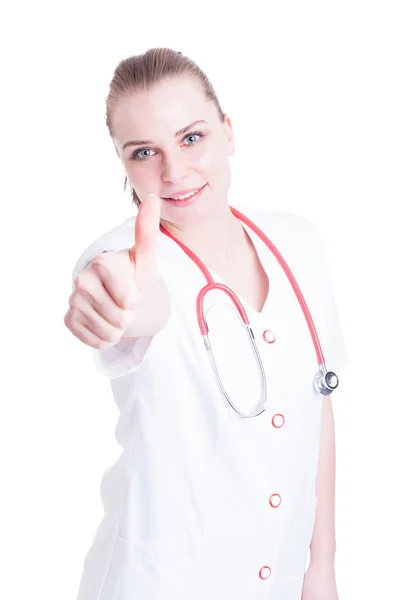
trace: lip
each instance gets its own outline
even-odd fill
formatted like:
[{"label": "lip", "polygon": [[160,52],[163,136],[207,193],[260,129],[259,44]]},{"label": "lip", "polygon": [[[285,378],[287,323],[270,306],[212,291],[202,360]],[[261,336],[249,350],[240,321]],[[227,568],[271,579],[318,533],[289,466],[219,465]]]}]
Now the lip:
[{"label": "lip", "polygon": [[201,191],[206,184],[205,183],[202,187],[198,188],[192,188],[184,190],[182,190],[173,194],[169,197],[161,197],[166,200],[171,199],[191,193],[195,191]]},{"label": "lip", "polygon": [[201,188],[199,188],[197,192],[192,196],[184,200],[180,200],[170,199],[167,198],[163,199],[164,202],[170,205],[180,208],[189,206],[195,203],[199,197],[201,197],[202,194],[207,187],[207,183]]}]

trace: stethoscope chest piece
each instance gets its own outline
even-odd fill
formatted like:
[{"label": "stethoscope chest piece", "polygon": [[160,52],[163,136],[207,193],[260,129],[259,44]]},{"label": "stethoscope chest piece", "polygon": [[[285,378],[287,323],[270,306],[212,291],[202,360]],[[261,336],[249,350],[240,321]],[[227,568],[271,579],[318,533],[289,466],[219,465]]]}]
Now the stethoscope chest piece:
[{"label": "stethoscope chest piece", "polygon": [[314,379],[314,383],[315,389],[323,395],[329,395],[338,387],[339,381],[337,374],[332,371],[327,371],[325,365],[321,365],[321,369],[317,373]]}]

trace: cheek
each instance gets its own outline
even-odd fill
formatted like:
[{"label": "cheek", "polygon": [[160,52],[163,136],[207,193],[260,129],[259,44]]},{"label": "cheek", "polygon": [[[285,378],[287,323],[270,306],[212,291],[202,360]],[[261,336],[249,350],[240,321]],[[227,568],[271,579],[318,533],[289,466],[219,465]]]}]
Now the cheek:
[{"label": "cheek", "polygon": [[213,176],[212,179],[222,177],[224,171],[228,166],[228,158],[225,154],[225,150],[223,148],[219,148],[215,147],[210,152],[207,147],[206,151],[201,152],[196,158],[196,164],[197,168],[201,170],[201,172],[207,174],[205,175]]},{"label": "cheek", "polygon": [[129,178],[136,190],[141,192],[150,189],[157,189],[158,183],[158,174],[156,169],[152,166],[150,166],[149,161],[145,164],[141,164],[135,165],[135,163],[131,163],[127,165],[127,171]]}]

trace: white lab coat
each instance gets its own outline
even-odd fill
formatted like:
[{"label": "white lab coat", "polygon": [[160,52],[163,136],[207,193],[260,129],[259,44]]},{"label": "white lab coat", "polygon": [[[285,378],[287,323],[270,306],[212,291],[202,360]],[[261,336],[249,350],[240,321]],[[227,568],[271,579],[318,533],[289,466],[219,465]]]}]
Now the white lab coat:
[{"label": "white lab coat", "polygon": [[[77,600],[300,600],[317,504],[315,489],[320,436],[322,397],[313,387],[313,379],[318,367],[314,347],[301,309],[288,280],[275,256],[246,225],[270,281],[269,295],[260,314],[238,295],[249,317],[266,373],[268,393],[265,412],[255,418],[241,419],[228,404],[218,386],[197,324],[196,297],[205,281],[200,270],[174,241],[159,231],[157,241],[158,269],[172,297],[172,314],[165,328],[153,337],[142,338],[121,351],[120,346],[93,351],[96,368],[109,379],[120,414],[115,437],[124,449],[118,461],[105,472],[100,488],[105,514],[86,557]],[[294,274],[311,312],[329,369],[339,373],[348,361],[333,292],[328,261],[316,227],[309,219],[295,214],[235,206],[261,228],[279,250]],[[205,304],[213,349],[224,386],[242,411],[252,411],[260,398],[259,375],[247,338],[226,294],[215,290],[206,296]],[[120,250],[133,244],[135,218],[130,218],[89,246],[75,266],[73,277],[103,250]]]}]

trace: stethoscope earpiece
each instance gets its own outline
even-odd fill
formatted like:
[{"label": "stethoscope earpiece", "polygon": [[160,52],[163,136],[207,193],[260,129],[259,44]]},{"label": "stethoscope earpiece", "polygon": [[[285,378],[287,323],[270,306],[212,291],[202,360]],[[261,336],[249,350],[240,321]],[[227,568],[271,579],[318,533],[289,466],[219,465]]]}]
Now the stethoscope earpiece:
[{"label": "stethoscope earpiece", "polygon": [[326,368],[323,366],[317,373],[314,379],[314,384],[317,391],[324,395],[329,395],[338,387],[339,381],[337,374],[332,371],[326,371]]}]

